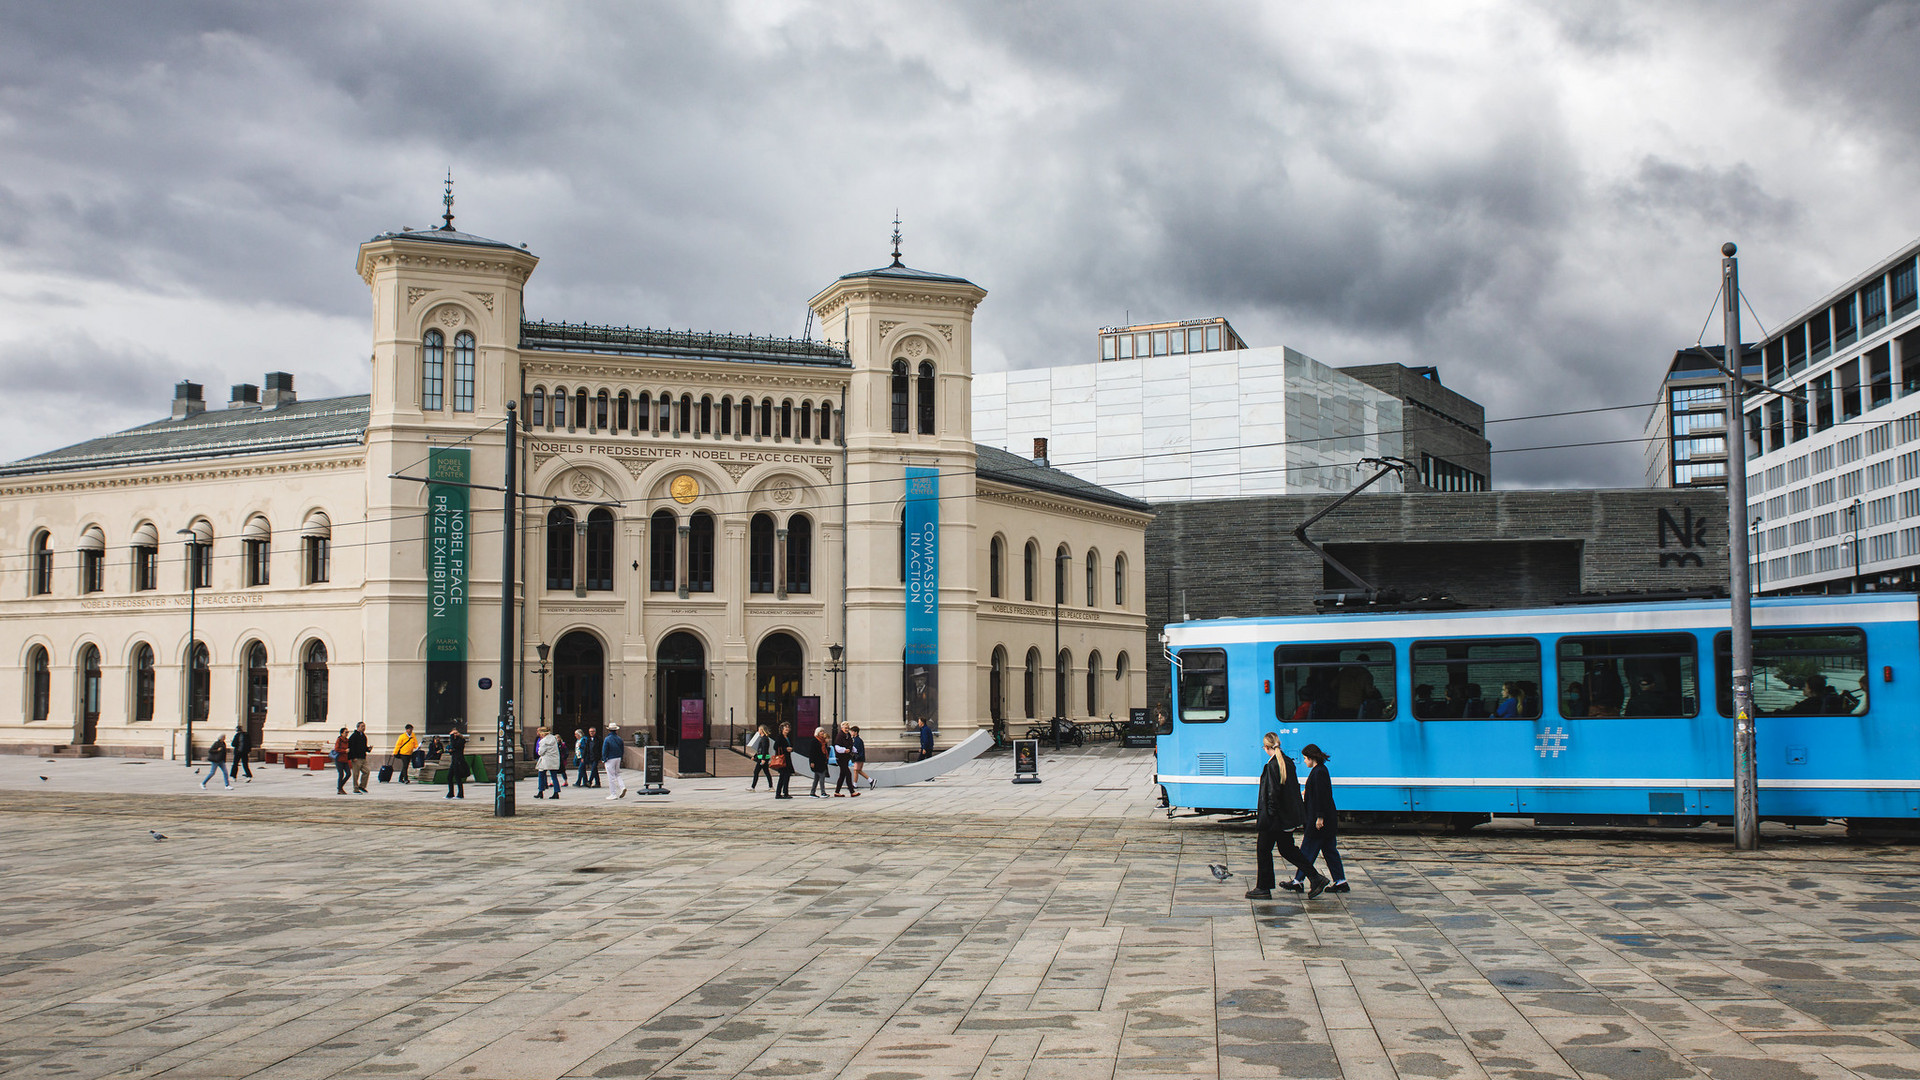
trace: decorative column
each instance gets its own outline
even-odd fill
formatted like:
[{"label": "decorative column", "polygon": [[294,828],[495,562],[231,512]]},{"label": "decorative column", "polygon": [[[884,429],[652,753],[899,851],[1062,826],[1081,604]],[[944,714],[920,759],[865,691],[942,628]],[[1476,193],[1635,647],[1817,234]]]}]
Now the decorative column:
[{"label": "decorative column", "polygon": [[787,597],[787,542],[788,530],[784,526],[775,529],[776,535],[776,545],[774,555],[776,564],[775,571],[776,598],[784,601]]},{"label": "decorative column", "polygon": [[689,555],[690,523],[682,523],[677,526],[676,565],[677,594],[680,599],[687,599],[690,595]]}]

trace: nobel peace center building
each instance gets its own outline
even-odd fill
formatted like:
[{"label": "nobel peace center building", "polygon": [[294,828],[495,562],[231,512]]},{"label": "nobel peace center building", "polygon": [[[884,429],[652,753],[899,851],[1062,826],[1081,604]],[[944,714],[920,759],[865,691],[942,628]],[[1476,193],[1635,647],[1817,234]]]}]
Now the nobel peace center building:
[{"label": "nobel peace center building", "polygon": [[[302,401],[286,372],[233,388],[225,407],[209,407],[201,386],[180,382],[166,417],[0,467],[0,744],[15,750],[171,756],[243,725],[266,750],[328,746],[337,729],[363,720],[381,748],[407,724],[434,734],[464,720],[486,745],[495,726],[503,650],[515,675],[518,725],[569,729],[618,720],[627,732],[673,746],[686,734],[735,743],[758,722],[855,723],[882,749],[929,719],[945,745],[999,718],[1120,716],[1145,702],[1144,503],[973,438],[971,348],[974,315],[987,293],[966,279],[893,265],[840,277],[810,300],[819,333],[805,340],[529,320],[523,306],[538,260],[524,248],[453,230],[385,232],[359,247],[356,269],[371,292],[366,394]],[[509,532],[502,514],[511,404],[521,513]],[[515,641],[501,642],[502,598],[515,605]]]}]

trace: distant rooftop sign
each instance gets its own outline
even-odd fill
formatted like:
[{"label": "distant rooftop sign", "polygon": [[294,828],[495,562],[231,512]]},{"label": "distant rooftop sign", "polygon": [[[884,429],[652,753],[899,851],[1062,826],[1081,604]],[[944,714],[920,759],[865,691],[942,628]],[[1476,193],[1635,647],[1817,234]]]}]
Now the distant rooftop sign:
[{"label": "distant rooftop sign", "polygon": [[1103,328],[1099,330],[1102,360],[1118,360],[1145,357],[1246,349],[1247,345],[1223,317]]}]

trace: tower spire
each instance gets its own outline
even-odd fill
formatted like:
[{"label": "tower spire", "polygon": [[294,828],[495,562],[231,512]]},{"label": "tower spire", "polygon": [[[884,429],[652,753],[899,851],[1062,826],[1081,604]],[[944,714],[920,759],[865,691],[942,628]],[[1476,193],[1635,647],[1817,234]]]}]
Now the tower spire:
[{"label": "tower spire", "polygon": [[900,229],[901,221],[897,207],[893,222],[892,242],[893,246],[891,268],[904,268],[900,248],[902,238]]},{"label": "tower spire", "polygon": [[445,182],[445,189],[443,197],[443,202],[445,209],[443,216],[445,223],[440,231],[455,231],[453,208],[454,203],[453,182],[449,169]]}]

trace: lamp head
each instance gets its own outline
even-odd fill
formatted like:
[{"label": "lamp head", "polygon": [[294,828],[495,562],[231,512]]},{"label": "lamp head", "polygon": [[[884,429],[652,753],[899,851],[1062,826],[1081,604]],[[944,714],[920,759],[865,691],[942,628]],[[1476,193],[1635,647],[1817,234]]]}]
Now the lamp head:
[{"label": "lamp head", "polygon": [[838,663],[843,653],[843,647],[838,644],[830,644],[828,647],[831,662]]},{"label": "lamp head", "polygon": [[551,646],[544,641],[536,645],[536,651],[538,658],[542,663],[546,662],[550,654]]}]

